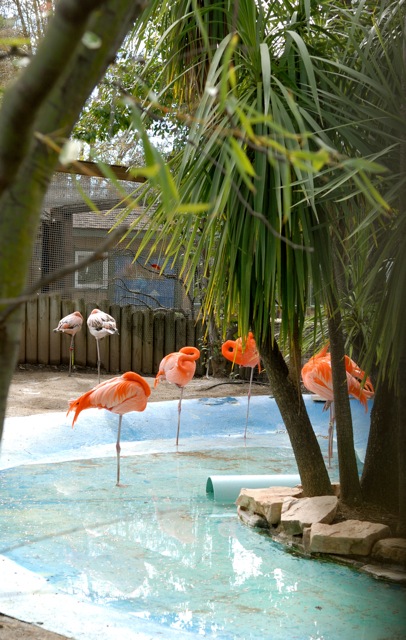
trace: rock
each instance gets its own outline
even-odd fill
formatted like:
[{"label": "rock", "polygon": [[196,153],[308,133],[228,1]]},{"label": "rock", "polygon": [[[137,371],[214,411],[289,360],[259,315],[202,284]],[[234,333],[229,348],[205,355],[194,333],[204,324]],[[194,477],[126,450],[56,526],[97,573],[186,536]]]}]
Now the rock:
[{"label": "rock", "polygon": [[381,540],[380,540],[373,546],[372,553],[372,557],[383,562],[388,562],[399,565],[406,568],[406,538],[386,538]]},{"label": "rock", "polygon": [[304,527],[302,533],[303,534],[302,538],[303,548],[306,553],[309,553],[310,547],[310,537],[311,527]]},{"label": "rock", "polygon": [[384,579],[393,582],[406,585],[406,573],[391,567],[373,564],[369,564],[361,566],[360,570],[371,575],[376,578]]},{"label": "rock", "polygon": [[[406,538],[390,538],[391,530],[387,525],[357,520],[347,520],[334,523],[337,511],[340,488],[338,483],[333,486],[335,495],[322,497],[302,498],[303,492],[302,486],[241,489],[237,501],[239,518],[248,526],[266,528],[273,539],[303,554],[327,554],[338,563],[345,564],[378,578],[406,585]],[[342,518],[341,511],[338,520]]]},{"label": "rock", "polygon": [[237,499],[236,504],[246,510],[264,517],[270,525],[277,525],[280,521],[282,505],[284,498],[293,496],[298,497],[302,495],[302,489],[295,487],[269,487],[271,488],[249,489],[242,489]]},{"label": "rock", "polygon": [[281,525],[286,532],[292,535],[302,534],[304,528],[310,526],[315,523],[331,523],[334,519],[337,510],[338,500],[336,496],[318,496],[316,497],[298,499],[294,498],[289,498],[285,499],[282,505],[281,520]]},{"label": "rock", "polygon": [[237,511],[238,516],[246,525],[253,527],[268,528],[268,523],[266,519],[262,516],[255,514],[238,506]]},{"label": "rock", "polygon": [[389,537],[391,532],[388,526],[376,523],[354,520],[349,520],[342,522],[331,525],[320,523],[316,523],[311,526],[310,539],[310,553],[330,553],[340,555],[360,555],[365,556],[370,554],[373,546],[378,540]]}]

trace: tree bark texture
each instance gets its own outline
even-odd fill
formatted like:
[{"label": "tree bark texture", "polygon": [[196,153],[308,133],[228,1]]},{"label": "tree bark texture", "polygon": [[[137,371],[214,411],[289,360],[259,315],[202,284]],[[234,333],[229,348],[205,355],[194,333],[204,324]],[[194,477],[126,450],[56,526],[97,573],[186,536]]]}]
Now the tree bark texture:
[{"label": "tree bark texture", "polygon": [[[2,274],[0,286],[0,299],[17,297],[23,294],[40,218],[41,205],[59,156],[58,149],[68,138],[86,100],[112,61],[127,32],[145,5],[143,0],[59,0],[55,17],[50,23],[48,31],[31,63],[6,93],[0,114],[0,267]],[[0,350],[0,438],[2,432],[7,394],[17,359],[21,327],[21,313],[17,310],[8,316],[2,327],[2,344]],[[84,31],[89,31],[100,38],[100,47],[91,50],[81,42]],[[0,311],[5,307],[0,304]]]},{"label": "tree bark texture", "polygon": [[398,446],[398,418],[397,401],[394,391],[386,380],[382,380],[377,387],[371,412],[371,424],[361,483],[363,496],[366,501],[384,509],[397,513],[399,508],[399,493],[398,486],[400,450]]},{"label": "tree bark texture", "polygon": [[333,382],[334,406],[336,425],[338,457],[340,480],[340,492],[342,500],[347,504],[352,505],[361,503],[362,497],[359,478],[354,444],[352,418],[349,399],[345,363],[344,340],[341,327],[341,314],[337,311],[328,315],[328,323],[330,342],[331,364]]},{"label": "tree bark texture", "polygon": [[[397,414],[398,436],[397,442],[398,462],[398,478],[399,500],[399,514],[398,535],[406,537],[406,391],[406,352],[400,359],[399,388],[397,403]],[[404,340],[403,345],[406,345]]]},{"label": "tree bark texture", "polygon": [[307,496],[328,495],[332,494],[332,487],[323,457],[306,409],[300,389],[290,378],[288,367],[280,351],[276,340],[272,339],[270,330],[267,339],[260,347],[260,355],[266,370],[273,394],[288,432],[296,460],[304,491]]},{"label": "tree bark texture", "polygon": [[[399,535],[406,536],[406,333],[404,328],[400,345],[399,372],[399,383],[397,388],[398,430],[399,472],[399,524],[398,531]],[[403,186],[400,197],[399,207],[400,213],[404,218],[406,214],[406,134],[405,129],[403,126],[400,160],[400,165],[401,177],[403,180]],[[406,116],[406,17],[403,24],[403,46],[402,50],[403,58],[402,91],[401,116],[401,120],[404,124]],[[403,276],[400,280],[402,289],[397,292],[401,299],[405,300],[406,290],[406,280],[405,273],[403,270]],[[406,250],[406,238],[405,225],[403,225],[402,230],[403,231],[400,243],[402,249]]]}]

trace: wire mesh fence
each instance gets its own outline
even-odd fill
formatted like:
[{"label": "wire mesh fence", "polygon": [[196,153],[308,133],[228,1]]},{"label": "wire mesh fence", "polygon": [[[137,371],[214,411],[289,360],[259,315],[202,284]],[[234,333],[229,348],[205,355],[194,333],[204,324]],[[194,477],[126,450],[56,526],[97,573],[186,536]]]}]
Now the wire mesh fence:
[{"label": "wire mesh fence", "polygon": [[[111,229],[123,215],[128,200],[135,188],[139,189],[140,185],[124,180],[114,181],[88,176],[56,173],[47,192],[28,280],[29,286],[43,277],[56,272],[66,265],[78,263],[92,255],[106,237]],[[125,242],[117,245],[104,254],[103,258],[41,287],[41,293],[57,293],[64,299],[72,299],[79,296],[97,302],[107,299],[110,304],[126,305],[130,304],[152,310],[156,309],[175,310],[182,313],[187,317],[196,317],[198,304],[187,291],[179,274],[178,264],[163,265],[164,248],[162,244],[153,250],[149,248],[135,258],[147,221],[140,222],[140,215],[145,212],[145,206],[139,203],[131,208],[123,223],[132,228]]]},{"label": "wire mesh fence", "polygon": [[[28,288],[39,282],[37,299],[26,304],[24,328],[22,334],[19,362],[37,364],[63,364],[68,362],[69,339],[52,332],[61,317],[77,309],[86,318],[93,308],[99,308],[113,315],[121,326],[120,337],[103,340],[102,350],[105,369],[110,372],[131,369],[147,373],[155,373],[160,360],[164,355],[185,345],[198,346],[201,331],[195,322],[200,306],[187,291],[176,264],[164,265],[164,244],[153,250],[147,248],[141,255],[135,256],[145,229],[145,203],[147,192],[139,200],[141,184],[128,180],[119,180],[72,173],[56,172],[51,182],[45,199],[27,283]],[[121,218],[126,228],[132,228],[124,243],[117,244],[102,254],[102,258],[81,269],[70,272],[45,284],[41,280],[57,273],[68,265],[75,265],[89,258],[107,238],[110,230]],[[77,337],[77,366],[95,366],[96,346],[83,329]],[[136,190],[138,199],[135,206],[127,206]]]}]

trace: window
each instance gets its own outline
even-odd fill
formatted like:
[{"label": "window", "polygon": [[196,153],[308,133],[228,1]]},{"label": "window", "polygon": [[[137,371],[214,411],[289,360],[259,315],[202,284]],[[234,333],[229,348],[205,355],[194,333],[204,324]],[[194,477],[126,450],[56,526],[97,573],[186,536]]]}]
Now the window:
[{"label": "window", "polygon": [[[75,288],[100,289],[107,289],[108,285],[108,257],[93,263],[80,270],[75,272]],[[82,260],[89,257],[94,252],[90,251],[75,251],[75,264]]]}]

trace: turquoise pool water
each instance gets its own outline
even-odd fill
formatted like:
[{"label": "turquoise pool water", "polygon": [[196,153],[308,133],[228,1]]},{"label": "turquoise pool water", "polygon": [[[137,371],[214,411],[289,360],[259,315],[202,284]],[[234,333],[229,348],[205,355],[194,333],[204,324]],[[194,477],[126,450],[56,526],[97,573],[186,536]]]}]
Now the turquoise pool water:
[{"label": "turquoise pool water", "polygon": [[[207,402],[185,401],[179,451],[174,448],[177,403],[153,403],[146,425],[140,413],[124,417],[122,454],[122,481],[128,485],[124,489],[115,488],[115,434],[117,418],[105,412],[90,411],[73,432],[61,414],[9,421],[2,453],[0,531],[3,579],[0,594],[1,610],[79,639],[194,638],[294,640],[404,639],[406,626],[405,589],[332,563],[300,558],[256,530],[249,529],[238,520],[234,505],[219,504],[205,496],[206,479],[212,474],[298,473],[283,425],[277,415],[268,421],[275,408],[271,398],[252,398],[249,437],[245,446],[241,436],[245,418],[244,399]],[[321,422],[315,428],[325,451],[327,426],[320,405],[309,408]],[[357,427],[358,450],[362,451],[362,427]],[[158,422],[162,431],[154,432]]]}]

